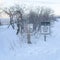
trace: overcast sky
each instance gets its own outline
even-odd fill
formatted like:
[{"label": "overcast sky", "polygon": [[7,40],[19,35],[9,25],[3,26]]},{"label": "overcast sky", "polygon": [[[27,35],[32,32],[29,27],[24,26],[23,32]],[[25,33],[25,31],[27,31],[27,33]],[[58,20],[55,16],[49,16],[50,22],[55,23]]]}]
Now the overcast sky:
[{"label": "overcast sky", "polygon": [[46,6],[52,8],[55,12],[56,15],[60,15],[60,0],[0,0],[0,7],[7,7],[11,6],[15,4],[20,4],[18,5],[30,7],[33,8],[31,7],[42,6]]}]

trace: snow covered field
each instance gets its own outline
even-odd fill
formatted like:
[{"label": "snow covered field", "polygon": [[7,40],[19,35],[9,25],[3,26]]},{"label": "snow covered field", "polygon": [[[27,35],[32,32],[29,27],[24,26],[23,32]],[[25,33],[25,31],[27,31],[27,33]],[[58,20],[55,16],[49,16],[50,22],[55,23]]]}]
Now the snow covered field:
[{"label": "snow covered field", "polygon": [[43,37],[43,35],[36,34],[34,38],[34,36],[31,36],[31,39],[32,43],[33,44],[29,45],[24,41],[26,41],[26,37],[25,36],[27,35],[24,35],[24,37],[19,36],[21,35],[17,36],[16,33],[16,31],[12,29],[12,27],[7,28],[7,26],[0,26],[0,60],[60,60],[60,20],[56,21],[58,22],[55,22],[54,26],[52,28],[52,34],[49,36],[47,36],[47,40],[48,41],[44,42]]}]

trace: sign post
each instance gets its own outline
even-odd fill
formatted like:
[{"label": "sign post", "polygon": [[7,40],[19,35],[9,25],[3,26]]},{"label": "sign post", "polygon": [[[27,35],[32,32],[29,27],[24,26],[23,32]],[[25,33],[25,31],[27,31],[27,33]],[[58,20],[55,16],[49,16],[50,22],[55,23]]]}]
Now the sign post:
[{"label": "sign post", "polygon": [[31,34],[33,30],[33,24],[26,24],[25,27],[25,31],[27,34],[27,43],[30,44],[31,44]]},{"label": "sign post", "polygon": [[41,22],[41,34],[44,35],[44,41],[46,41],[46,36],[50,34],[50,22]]},{"label": "sign post", "polygon": [[46,41],[46,35],[44,35],[44,41]]}]

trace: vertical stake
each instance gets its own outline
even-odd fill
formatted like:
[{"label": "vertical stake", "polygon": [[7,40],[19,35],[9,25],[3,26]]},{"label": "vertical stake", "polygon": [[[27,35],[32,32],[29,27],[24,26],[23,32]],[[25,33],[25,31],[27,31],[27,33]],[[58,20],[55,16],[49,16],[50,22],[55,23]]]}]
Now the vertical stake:
[{"label": "vertical stake", "polygon": [[44,41],[46,41],[46,35],[44,35]]}]

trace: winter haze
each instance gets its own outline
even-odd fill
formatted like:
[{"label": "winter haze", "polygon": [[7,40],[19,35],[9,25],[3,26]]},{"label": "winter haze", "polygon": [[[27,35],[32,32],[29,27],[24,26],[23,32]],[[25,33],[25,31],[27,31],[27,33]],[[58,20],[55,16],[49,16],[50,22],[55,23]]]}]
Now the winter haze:
[{"label": "winter haze", "polygon": [[[34,6],[34,7],[39,6],[46,6],[52,8],[55,12],[56,15],[60,15],[60,0],[0,0],[0,7],[7,7],[11,6],[15,4],[20,4],[22,6],[26,6],[30,7]],[[33,6],[31,6],[31,5],[32,5]]]},{"label": "winter haze", "polygon": [[[0,60],[60,60],[60,0],[0,0]],[[35,9],[36,8],[38,9]]]}]

